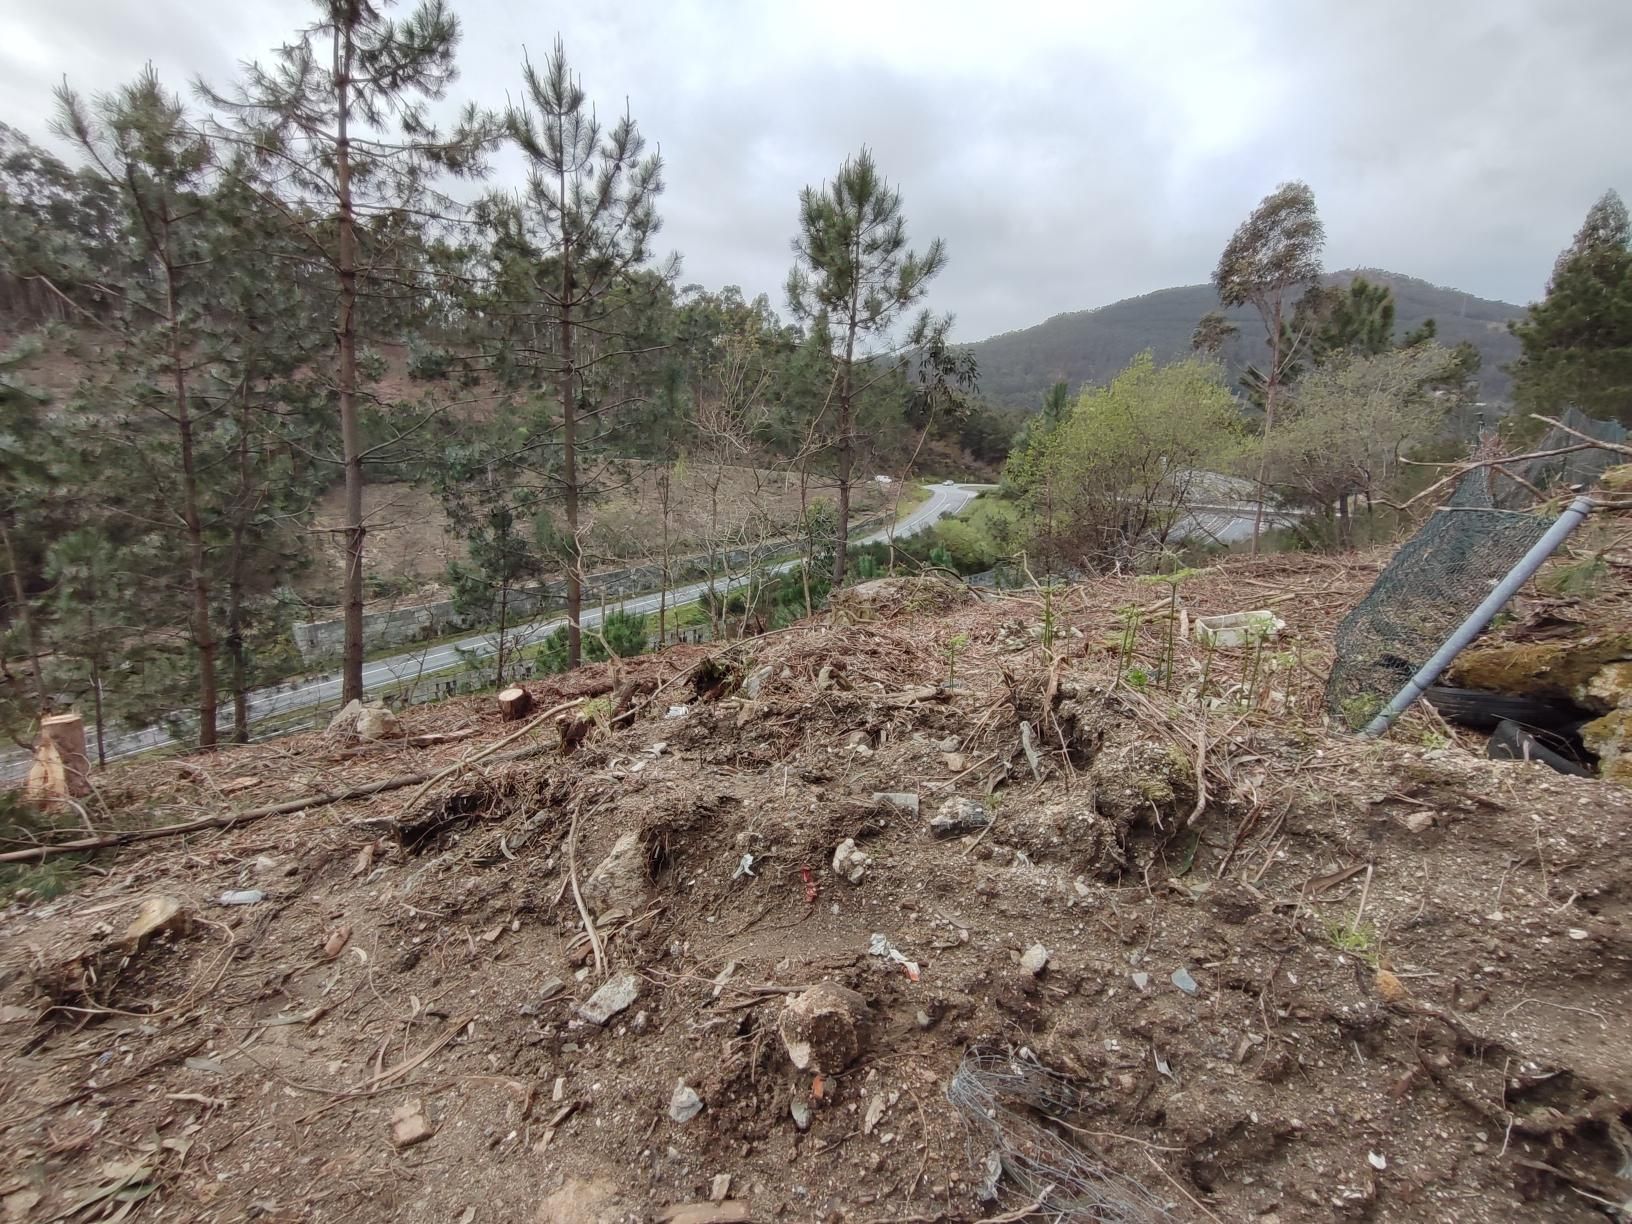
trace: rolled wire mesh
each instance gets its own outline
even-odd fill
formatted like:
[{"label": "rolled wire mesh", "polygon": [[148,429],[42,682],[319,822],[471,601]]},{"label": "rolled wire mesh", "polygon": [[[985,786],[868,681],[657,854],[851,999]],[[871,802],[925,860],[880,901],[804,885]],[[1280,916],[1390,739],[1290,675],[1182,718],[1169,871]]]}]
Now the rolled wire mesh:
[{"label": "rolled wire mesh", "polygon": [[1363,727],[1433,654],[1547,530],[1550,521],[1538,515],[1494,508],[1488,467],[1467,472],[1449,500],[1400,548],[1364,598],[1339,624],[1335,637],[1335,657],[1325,693],[1329,712],[1355,730]]},{"label": "rolled wire mesh", "polygon": [[1036,1214],[1072,1224],[1154,1224],[1172,1219],[1163,1202],[1137,1182],[1115,1170],[1076,1136],[1080,1130],[1067,1119],[1080,1118],[1088,1097],[1074,1080],[1044,1067],[1024,1052],[1007,1053],[977,1048],[967,1051],[947,1090],[947,1099],[963,1113],[982,1151],[996,1151],[1004,1175],[1022,1194],[1039,1203]]}]

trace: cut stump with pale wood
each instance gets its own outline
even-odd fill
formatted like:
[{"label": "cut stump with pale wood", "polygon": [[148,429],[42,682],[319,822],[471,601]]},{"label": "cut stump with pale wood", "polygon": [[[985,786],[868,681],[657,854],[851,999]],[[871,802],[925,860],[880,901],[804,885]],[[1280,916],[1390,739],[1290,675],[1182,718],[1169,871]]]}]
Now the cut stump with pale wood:
[{"label": "cut stump with pale wood", "polygon": [[516,721],[526,716],[533,706],[533,700],[528,690],[520,686],[513,686],[500,691],[496,696],[503,721]]},{"label": "cut stump with pale wood", "polygon": [[31,802],[42,803],[88,795],[91,791],[84,722],[79,714],[46,715],[42,720],[33,751],[33,759],[25,784],[25,798]]}]

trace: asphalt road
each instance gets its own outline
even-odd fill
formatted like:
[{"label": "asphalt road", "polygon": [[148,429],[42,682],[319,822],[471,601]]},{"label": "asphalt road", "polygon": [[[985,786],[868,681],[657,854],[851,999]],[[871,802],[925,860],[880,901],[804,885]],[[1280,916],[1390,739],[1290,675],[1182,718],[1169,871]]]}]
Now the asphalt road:
[{"label": "asphalt road", "polygon": [[[484,632],[416,651],[409,651],[366,663],[362,671],[365,693],[388,689],[458,665],[470,654],[485,657],[497,652],[497,636]],[[252,691],[247,702],[251,726],[268,718],[340,702],[341,680],[338,671]],[[910,536],[943,517],[957,514],[985,485],[928,485],[930,497],[892,526],[858,538],[855,542],[866,543]],[[175,742],[164,728],[158,725],[108,736],[107,757],[112,760],[171,745]],[[557,617],[521,623],[508,630],[513,639],[535,643],[567,621]],[[672,607],[696,600],[710,585],[706,580],[669,589],[666,603]],[[620,601],[618,609],[639,613],[656,612],[662,597],[657,592]],[[14,751],[0,755],[0,775],[18,779],[27,768],[27,755]],[[602,614],[599,606],[582,610],[581,625],[597,626]],[[715,588],[730,590],[746,581],[745,574],[715,581]],[[230,726],[229,708],[222,713],[222,730]],[[774,568],[791,569],[796,563],[791,561]]]}]

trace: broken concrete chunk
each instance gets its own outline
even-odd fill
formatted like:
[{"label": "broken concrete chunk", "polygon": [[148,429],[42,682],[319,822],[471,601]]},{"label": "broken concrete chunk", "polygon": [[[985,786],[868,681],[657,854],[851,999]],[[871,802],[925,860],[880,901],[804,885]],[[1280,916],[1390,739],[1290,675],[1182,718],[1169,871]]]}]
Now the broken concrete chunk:
[{"label": "broken concrete chunk", "polygon": [[779,1031],[791,1060],[798,1069],[828,1074],[838,1073],[855,1061],[870,1044],[872,1015],[865,999],[856,992],[832,982],[822,982],[785,1003],[779,1022]]},{"label": "broken concrete chunk", "polygon": [[803,1132],[809,1129],[812,1117],[812,1112],[809,1106],[803,1100],[795,1099],[790,1104],[790,1115],[798,1131]]},{"label": "broken concrete chunk", "polygon": [[936,836],[951,836],[981,830],[991,824],[991,818],[985,807],[977,801],[961,796],[954,796],[943,803],[930,823],[930,831]]},{"label": "broken concrete chunk", "polygon": [[166,931],[184,932],[190,924],[190,916],[178,900],[167,896],[152,896],[144,900],[136,917],[126,929],[121,941],[127,948],[136,949],[154,935]]},{"label": "broken concrete chunk", "polygon": [[732,1180],[732,1175],[728,1173],[723,1173],[714,1176],[711,1183],[710,1200],[717,1203],[723,1202],[729,1197]]},{"label": "broken concrete chunk", "polygon": [[587,901],[599,912],[620,908],[631,914],[639,913],[644,907],[647,888],[646,862],[639,834],[631,830],[620,835],[605,858],[597,865],[581,889]]},{"label": "broken concrete chunk", "polygon": [[846,838],[835,850],[832,860],[833,871],[853,884],[859,884],[871,860],[869,856],[857,848],[854,838]]},{"label": "broken concrete chunk", "polygon": [[1048,964],[1050,959],[1050,953],[1041,943],[1033,945],[1025,951],[1020,960],[1020,968],[1034,976],[1041,974]]},{"label": "broken concrete chunk", "polygon": [[920,805],[919,795],[915,792],[877,792],[872,795],[874,801],[914,816],[918,816]]},{"label": "broken concrete chunk", "polygon": [[675,1123],[684,1124],[696,1117],[704,1109],[704,1103],[696,1091],[682,1081],[678,1081],[671,1098],[668,1114]]},{"label": "broken concrete chunk", "polygon": [[603,1026],[614,1016],[626,1010],[640,994],[640,979],[635,973],[625,973],[611,979],[594,992],[587,1001],[578,1008],[579,1015],[592,1023]]}]

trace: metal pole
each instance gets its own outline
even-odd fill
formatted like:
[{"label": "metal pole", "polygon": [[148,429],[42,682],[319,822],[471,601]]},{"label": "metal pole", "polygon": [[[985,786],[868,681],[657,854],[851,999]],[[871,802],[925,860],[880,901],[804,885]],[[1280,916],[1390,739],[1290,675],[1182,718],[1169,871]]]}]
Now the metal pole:
[{"label": "metal pole", "polygon": [[1563,541],[1590,513],[1593,503],[1587,497],[1577,497],[1515,566],[1376,717],[1362,731],[1363,736],[1374,738],[1385,733],[1397,718],[1416,701],[1473,639],[1484,630],[1497,613],[1533,575]]}]

